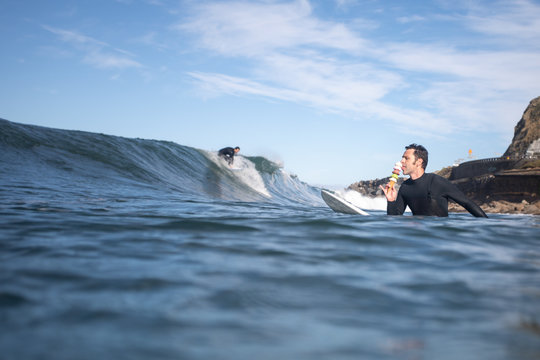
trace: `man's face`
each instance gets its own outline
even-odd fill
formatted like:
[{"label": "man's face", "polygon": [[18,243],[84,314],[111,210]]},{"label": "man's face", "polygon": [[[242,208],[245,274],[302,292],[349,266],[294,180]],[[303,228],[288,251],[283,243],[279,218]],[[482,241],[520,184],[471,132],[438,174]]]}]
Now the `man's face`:
[{"label": "man's face", "polygon": [[422,167],[422,160],[420,159],[417,160],[414,154],[415,149],[409,149],[404,152],[404,153],[401,160],[402,167],[402,171],[404,175],[408,175],[415,172],[417,170]]}]

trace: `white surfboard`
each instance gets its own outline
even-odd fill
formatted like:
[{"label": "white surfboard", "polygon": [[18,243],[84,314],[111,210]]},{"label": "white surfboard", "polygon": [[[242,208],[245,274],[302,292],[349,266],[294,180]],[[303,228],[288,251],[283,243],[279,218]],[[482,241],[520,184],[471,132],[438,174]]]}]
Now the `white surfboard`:
[{"label": "white surfboard", "polygon": [[370,215],[368,213],[349,202],[330,190],[322,189],[321,191],[321,195],[323,199],[330,208],[336,212],[340,213],[351,214]]}]

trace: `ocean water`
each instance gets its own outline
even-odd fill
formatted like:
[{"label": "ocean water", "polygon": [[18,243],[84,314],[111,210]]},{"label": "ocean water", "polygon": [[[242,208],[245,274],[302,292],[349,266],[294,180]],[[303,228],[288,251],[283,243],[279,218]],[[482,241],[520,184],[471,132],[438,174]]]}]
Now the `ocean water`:
[{"label": "ocean water", "polygon": [[494,214],[488,219],[478,219],[466,214],[453,214],[447,218],[388,216],[368,198],[359,206],[371,207],[371,216],[340,215],[331,211],[320,198],[320,189],[305,183],[263,157],[238,157],[231,171],[211,152],[162,141],[122,138],[99,134],[43,128],[0,120],[0,359],[438,359],[540,359],[540,217]]}]

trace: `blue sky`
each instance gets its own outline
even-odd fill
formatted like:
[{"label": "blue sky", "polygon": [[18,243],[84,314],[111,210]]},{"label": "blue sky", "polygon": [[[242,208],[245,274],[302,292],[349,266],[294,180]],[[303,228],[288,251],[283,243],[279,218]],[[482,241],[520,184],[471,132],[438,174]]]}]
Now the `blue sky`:
[{"label": "blue sky", "polygon": [[413,142],[425,145],[430,153],[429,171],[434,171],[468,156],[469,148],[476,158],[500,156],[510,144],[514,128],[530,100],[540,95],[540,2],[526,0],[504,1],[437,0],[433,1],[364,0],[286,1],[102,0],[84,1],[58,0],[0,0],[0,79],[0,117],[15,122],[141,138],[168,140],[205,150],[216,150],[225,146],[241,146],[243,155],[261,155],[282,163],[285,170],[314,185],[346,185],[359,180],[387,177],[406,146]]}]

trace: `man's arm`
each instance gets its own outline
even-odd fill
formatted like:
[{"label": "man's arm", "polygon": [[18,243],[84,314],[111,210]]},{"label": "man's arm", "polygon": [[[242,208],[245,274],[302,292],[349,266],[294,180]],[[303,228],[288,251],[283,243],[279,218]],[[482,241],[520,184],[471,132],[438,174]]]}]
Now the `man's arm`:
[{"label": "man's arm", "polygon": [[487,218],[487,216],[483,210],[474,202],[468,198],[465,194],[449,181],[445,179],[447,183],[446,185],[447,189],[446,194],[447,192],[447,197],[453,200],[457,203],[463,207],[471,214],[476,217],[483,217]]}]

